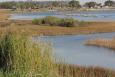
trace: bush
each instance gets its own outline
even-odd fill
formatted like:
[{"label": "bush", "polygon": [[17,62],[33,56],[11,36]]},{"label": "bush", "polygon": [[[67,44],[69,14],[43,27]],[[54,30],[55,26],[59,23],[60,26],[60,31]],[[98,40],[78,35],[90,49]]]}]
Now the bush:
[{"label": "bush", "polygon": [[61,19],[61,21],[60,25],[66,27],[71,27],[75,26],[76,21],[72,18],[63,18],[65,19]]},{"label": "bush", "polygon": [[[49,47],[46,45],[41,43],[37,44],[39,43],[34,43],[29,39],[23,36],[19,36],[14,34],[7,34],[0,38],[0,67],[1,73],[0,71],[0,76],[5,77],[40,77],[38,76],[43,77],[52,77],[53,66],[52,59],[50,51],[50,47]],[[54,73],[53,77],[55,75]]]},{"label": "bush", "polygon": [[52,25],[56,25],[57,26],[60,22],[60,18],[55,17],[51,16],[46,16],[48,17],[43,18],[43,24],[48,24],[52,26]]},{"label": "bush", "polygon": [[75,20],[72,18],[59,18],[51,16],[47,16],[47,17],[39,19],[35,19],[32,21],[34,25],[35,24],[39,24],[37,25],[43,24],[53,26],[59,26],[68,27],[72,27],[76,25],[77,24],[78,24],[77,20]]}]

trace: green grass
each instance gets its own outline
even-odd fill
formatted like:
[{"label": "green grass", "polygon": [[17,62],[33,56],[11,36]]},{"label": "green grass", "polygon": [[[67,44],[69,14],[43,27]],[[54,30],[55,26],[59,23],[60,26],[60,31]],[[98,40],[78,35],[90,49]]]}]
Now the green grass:
[{"label": "green grass", "polygon": [[25,36],[21,36],[10,33],[10,34],[3,35],[0,39],[0,68],[1,72],[0,73],[0,77],[51,77],[56,75],[53,73],[54,67],[52,62],[51,51],[50,53],[51,49],[51,48],[44,44],[40,43],[33,43],[33,41],[32,41],[26,37]]}]

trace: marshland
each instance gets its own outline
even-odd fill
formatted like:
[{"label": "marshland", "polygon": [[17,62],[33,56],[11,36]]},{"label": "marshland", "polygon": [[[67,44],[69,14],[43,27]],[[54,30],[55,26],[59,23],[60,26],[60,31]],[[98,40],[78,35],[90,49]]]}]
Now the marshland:
[{"label": "marshland", "polygon": [[96,46],[103,47],[111,49],[115,49],[115,43],[114,45],[115,39],[114,38],[112,39],[101,39],[97,38],[99,39],[94,39],[86,41],[85,44],[88,45]]},{"label": "marshland", "polygon": [[88,2],[72,0],[72,1],[36,1],[20,1],[0,2],[0,77],[115,77],[115,41],[115,9],[114,11],[115,2],[111,0],[96,2],[97,1]]}]

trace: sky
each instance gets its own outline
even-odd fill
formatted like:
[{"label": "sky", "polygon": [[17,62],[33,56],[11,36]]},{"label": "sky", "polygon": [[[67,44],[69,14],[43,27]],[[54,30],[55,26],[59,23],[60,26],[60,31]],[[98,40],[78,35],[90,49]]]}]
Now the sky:
[{"label": "sky", "polygon": [[[89,1],[95,1],[96,2],[102,3],[105,2],[106,0],[77,0],[80,1],[81,3],[84,3]],[[33,0],[33,1],[64,1],[64,0]],[[25,1],[25,0],[0,0],[1,3],[2,1]],[[26,1],[30,1],[30,0],[26,0]],[[115,1],[115,0],[112,1]],[[66,0],[65,0],[66,1]],[[68,0],[67,0],[68,1]]]}]

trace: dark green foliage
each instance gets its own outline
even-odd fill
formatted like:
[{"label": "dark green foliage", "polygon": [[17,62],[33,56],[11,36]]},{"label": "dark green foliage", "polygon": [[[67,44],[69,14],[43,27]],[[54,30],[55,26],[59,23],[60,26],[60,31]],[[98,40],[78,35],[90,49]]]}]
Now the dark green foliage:
[{"label": "dark green foliage", "polygon": [[12,7],[17,5],[16,4],[15,2],[3,2],[1,3],[0,4],[0,8],[10,9],[14,8]]},{"label": "dark green foliage", "polygon": [[80,1],[73,0],[69,2],[69,6],[73,8],[76,8],[74,7],[79,8],[81,7],[81,6],[79,2]]},{"label": "dark green foliage", "polygon": [[115,1],[110,0],[106,0],[108,1],[105,1],[104,5],[107,6],[115,6]]},{"label": "dark green foliage", "polygon": [[[63,8],[62,7],[70,8],[68,7],[75,8],[81,8],[82,7],[79,1],[78,0],[74,0],[68,1],[64,0],[66,1],[48,1],[44,2],[34,1],[29,1],[15,2],[12,1],[8,2],[0,2],[0,8],[3,9],[14,9],[12,10],[19,9],[23,10],[26,9],[30,9],[28,10],[34,9],[45,8],[49,9],[53,9],[53,7],[61,8],[59,7]],[[90,1],[92,2],[87,2],[83,5],[85,5],[85,7],[89,7],[89,8],[93,7],[94,8],[97,4],[97,6],[101,6],[101,5],[95,2]],[[105,1],[104,5],[107,6],[114,6],[115,5],[115,1],[111,0],[106,0],[108,1]]]},{"label": "dark green foliage", "polygon": [[93,8],[97,5],[99,5],[95,2],[86,2],[84,6],[89,8]]},{"label": "dark green foliage", "polygon": [[52,6],[57,7],[61,6],[59,5],[61,4],[57,1],[53,1],[52,4]]},{"label": "dark green foliage", "polygon": [[63,20],[62,18],[60,25],[62,26],[71,27],[75,26],[76,21],[72,18],[64,18]]},{"label": "dark green foliage", "polygon": [[34,8],[36,4],[37,7],[39,5],[37,3],[35,4],[31,2],[1,2],[0,4],[0,8],[5,9],[13,9],[15,7],[16,8],[25,9]]}]

